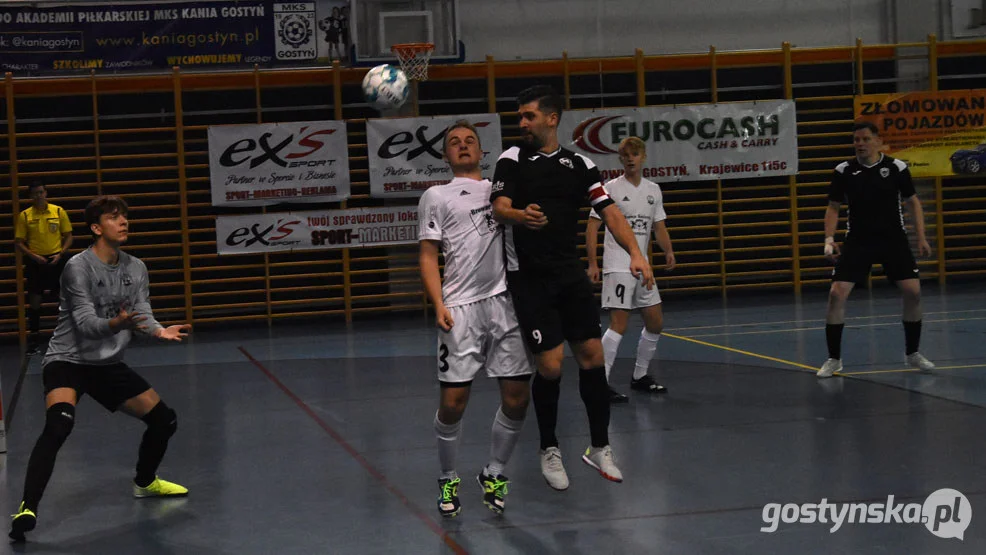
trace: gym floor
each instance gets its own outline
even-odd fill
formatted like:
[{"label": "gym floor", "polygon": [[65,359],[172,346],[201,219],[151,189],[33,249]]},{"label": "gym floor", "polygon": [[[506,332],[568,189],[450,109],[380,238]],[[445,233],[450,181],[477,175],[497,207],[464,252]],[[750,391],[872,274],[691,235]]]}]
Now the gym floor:
[{"label": "gym floor", "polygon": [[[651,371],[670,392],[658,397],[631,391],[631,403],[612,407],[611,440],[626,482],[609,483],[579,460],[589,438],[573,360],[566,359],[558,432],[572,486],[565,492],[550,490],[539,473],[537,429],[532,409],[507,474],[511,480],[505,515],[497,517],[483,506],[474,476],[487,460],[490,426],[499,400],[495,382],[477,379],[465,417],[459,459],[463,513],[448,521],[436,513],[438,461],[431,421],[437,407],[434,328],[420,314],[344,324],[199,330],[185,346],[134,342],[126,358],[179,414],[179,427],[159,474],[191,489],[186,500],[132,499],[130,481],[143,424],[84,400],[39,510],[38,526],[25,545],[0,542],[0,553],[304,554],[317,553],[749,553],[986,553],[986,441],[986,297],[981,287],[925,285],[922,352],[939,366],[933,374],[920,374],[905,367],[899,294],[881,281],[872,291],[858,289],[849,300],[843,346],[844,376],[819,381],[813,373],[826,357],[824,333],[825,291],[811,290],[799,301],[784,293],[712,300],[670,299],[665,306],[666,329]],[[8,453],[0,471],[0,504],[10,515],[19,501],[28,456],[44,420],[39,355],[31,358],[22,377],[19,355],[9,347],[1,355]],[[888,503],[924,505],[930,494],[945,487],[960,491],[972,505],[971,522],[931,505],[932,523],[842,523],[784,523],[798,504]],[[627,393],[641,320],[633,317],[610,381]],[[955,535],[967,525],[962,539],[938,537],[929,530],[937,519],[941,535]]]}]

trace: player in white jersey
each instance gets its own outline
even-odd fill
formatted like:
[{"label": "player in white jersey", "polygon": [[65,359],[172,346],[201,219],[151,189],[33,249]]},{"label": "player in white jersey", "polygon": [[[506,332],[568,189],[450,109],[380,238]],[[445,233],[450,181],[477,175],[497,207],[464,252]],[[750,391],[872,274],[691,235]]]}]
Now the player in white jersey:
[{"label": "player in white jersey", "polygon": [[[631,381],[631,389],[652,393],[663,393],[667,390],[647,373],[663,328],[663,315],[658,288],[646,289],[629,271],[629,256],[607,229],[605,234],[602,275],[602,307],[610,310],[610,324],[602,339],[607,382],[614,362],[619,345],[625,332],[630,310],[640,309],[645,326],[638,341],[635,369]],[[618,152],[625,171],[624,175],[605,183],[605,189],[629,222],[638,242],[640,252],[647,252],[652,229],[657,242],[665,254],[666,270],[672,270],[675,265],[675,258],[665,222],[666,218],[661,190],[658,184],[641,177],[641,168],[646,158],[645,144],[638,137],[628,137],[621,142]],[[589,278],[597,284],[600,280],[600,271],[596,256],[598,231],[602,223],[599,215],[591,211],[586,234]],[[628,402],[628,397],[610,387],[610,402]]]},{"label": "player in white jersey", "polygon": [[[508,480],[502,473],[519,438],[530,398],[529,380],[533,372],[533,362],[527,351],[507,288],[503,250],[502,226],[493,219],[490,200],[491,183],[482,178],[480,168],[482,150],[475,126],[461,119],[447,130],[443,151],[455,177],[450,183],[428,189],[419,200],[420,272],[426,292],[433,303],[438,327],[438,377],[440,384],[440,405],[434,420],[442,472],[439,482],[438,510],[444,517],[455,517],[461,509],[457,491],[460,481],[455,469],[462,414],[468,401],[472,380],[482,368],[488,376],[498,378],[501,394],[501,403],[493,421],[490,461],[477,478],[484,491],[484,503],[497,514],[503,513]],[[439,250],[443,251],[445,259],[444,283],[439,271]]]}]

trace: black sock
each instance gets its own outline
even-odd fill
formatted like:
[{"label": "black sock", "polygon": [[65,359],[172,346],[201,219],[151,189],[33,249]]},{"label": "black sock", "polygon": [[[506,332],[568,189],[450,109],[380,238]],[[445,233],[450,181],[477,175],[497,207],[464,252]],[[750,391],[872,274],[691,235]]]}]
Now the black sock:
[{"label": "black sock", "polygon": [[825,328],[829,357],[829,358],[836,359],[841,359],[841,342],[844,324],[826,324]]},{"label": "black sock", "polygon": [[154,481],[159,466],[167,449],[169,439],[177,429],[177,415],[162,400],[141,418],[147,425],[139,449],[134,482],[140,487],[145,487]]},{"label": "black sock", "polygon": [[543,451],[549,447],[558,447],[558,441],[555,433],[558,409],[558,401],[560,393],[560,377],[556,380],[549,380],[543,377],[540,373],[536,371],[532,385],[532,398],[537,419],[540,436],[540,447]]},{"label": "black sock", "polygon": [[23,498],[24,508],[36,512],[42,496],[52,474],[57,454],[64,442],[70,434],[74,425],[75,407],[67,403],[56,403],[46,410],[46,424],[31,453],[26,474]]},{"label": "black sock", "polygon": [[600,448],[609,444],[608,431],[610,416],[610,405],[607,380],[604,367],[588,369],[581,369],[579,375],[579,387],[580,395],[585,405],[590,427],[591,443],[593,447]]},{"label": "black sock", "polygon": [[903,321],[905,336],[906,355],[911,355],[919,350],[919,346],[922,326],[922,320],[916,321]]},{"label": "black sock", "polygon": [[39,333],[40,327],[40,322],[41,310],[37,308],[37,310],[29,308],[28,310],[29,322],[29,328],[32,335],[32,340],[36,339]]}]

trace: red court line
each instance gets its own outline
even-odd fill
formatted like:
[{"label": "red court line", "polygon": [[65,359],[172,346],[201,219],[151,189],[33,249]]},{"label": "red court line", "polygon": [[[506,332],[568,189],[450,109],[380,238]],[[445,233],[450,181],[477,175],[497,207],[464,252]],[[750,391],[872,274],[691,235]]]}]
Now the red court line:
[{"label": "red court line", "polygon": [[442,528],[411,501],[378,470],[373,466],[331,426],[327,423],[317,414],[300,398],[259,361],[252,356],[246,349],[241,346],[237,348],[262,372],[297,405],[342,448],[353,458],[372,476],[389,491],[415,516],[425,524],[456,554],[469,555],[467,551],[460,545]]}]

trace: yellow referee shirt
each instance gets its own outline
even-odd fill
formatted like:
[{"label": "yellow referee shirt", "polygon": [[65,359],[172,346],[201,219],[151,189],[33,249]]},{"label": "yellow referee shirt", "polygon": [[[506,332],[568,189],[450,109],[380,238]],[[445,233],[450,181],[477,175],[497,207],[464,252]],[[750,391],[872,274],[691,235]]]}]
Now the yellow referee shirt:
[{"label": "yellow referee shirt", "polygon": [[26,240],[28,248],[33,252],[41,256],[48,256],[53,255],[61,251],[62,235],[72,231],[72,226],[66,212],[60,207],[48,202],[46,210],[38,210],[33,206],[21,212],[16,222],[15,231],[15,238]]}]

